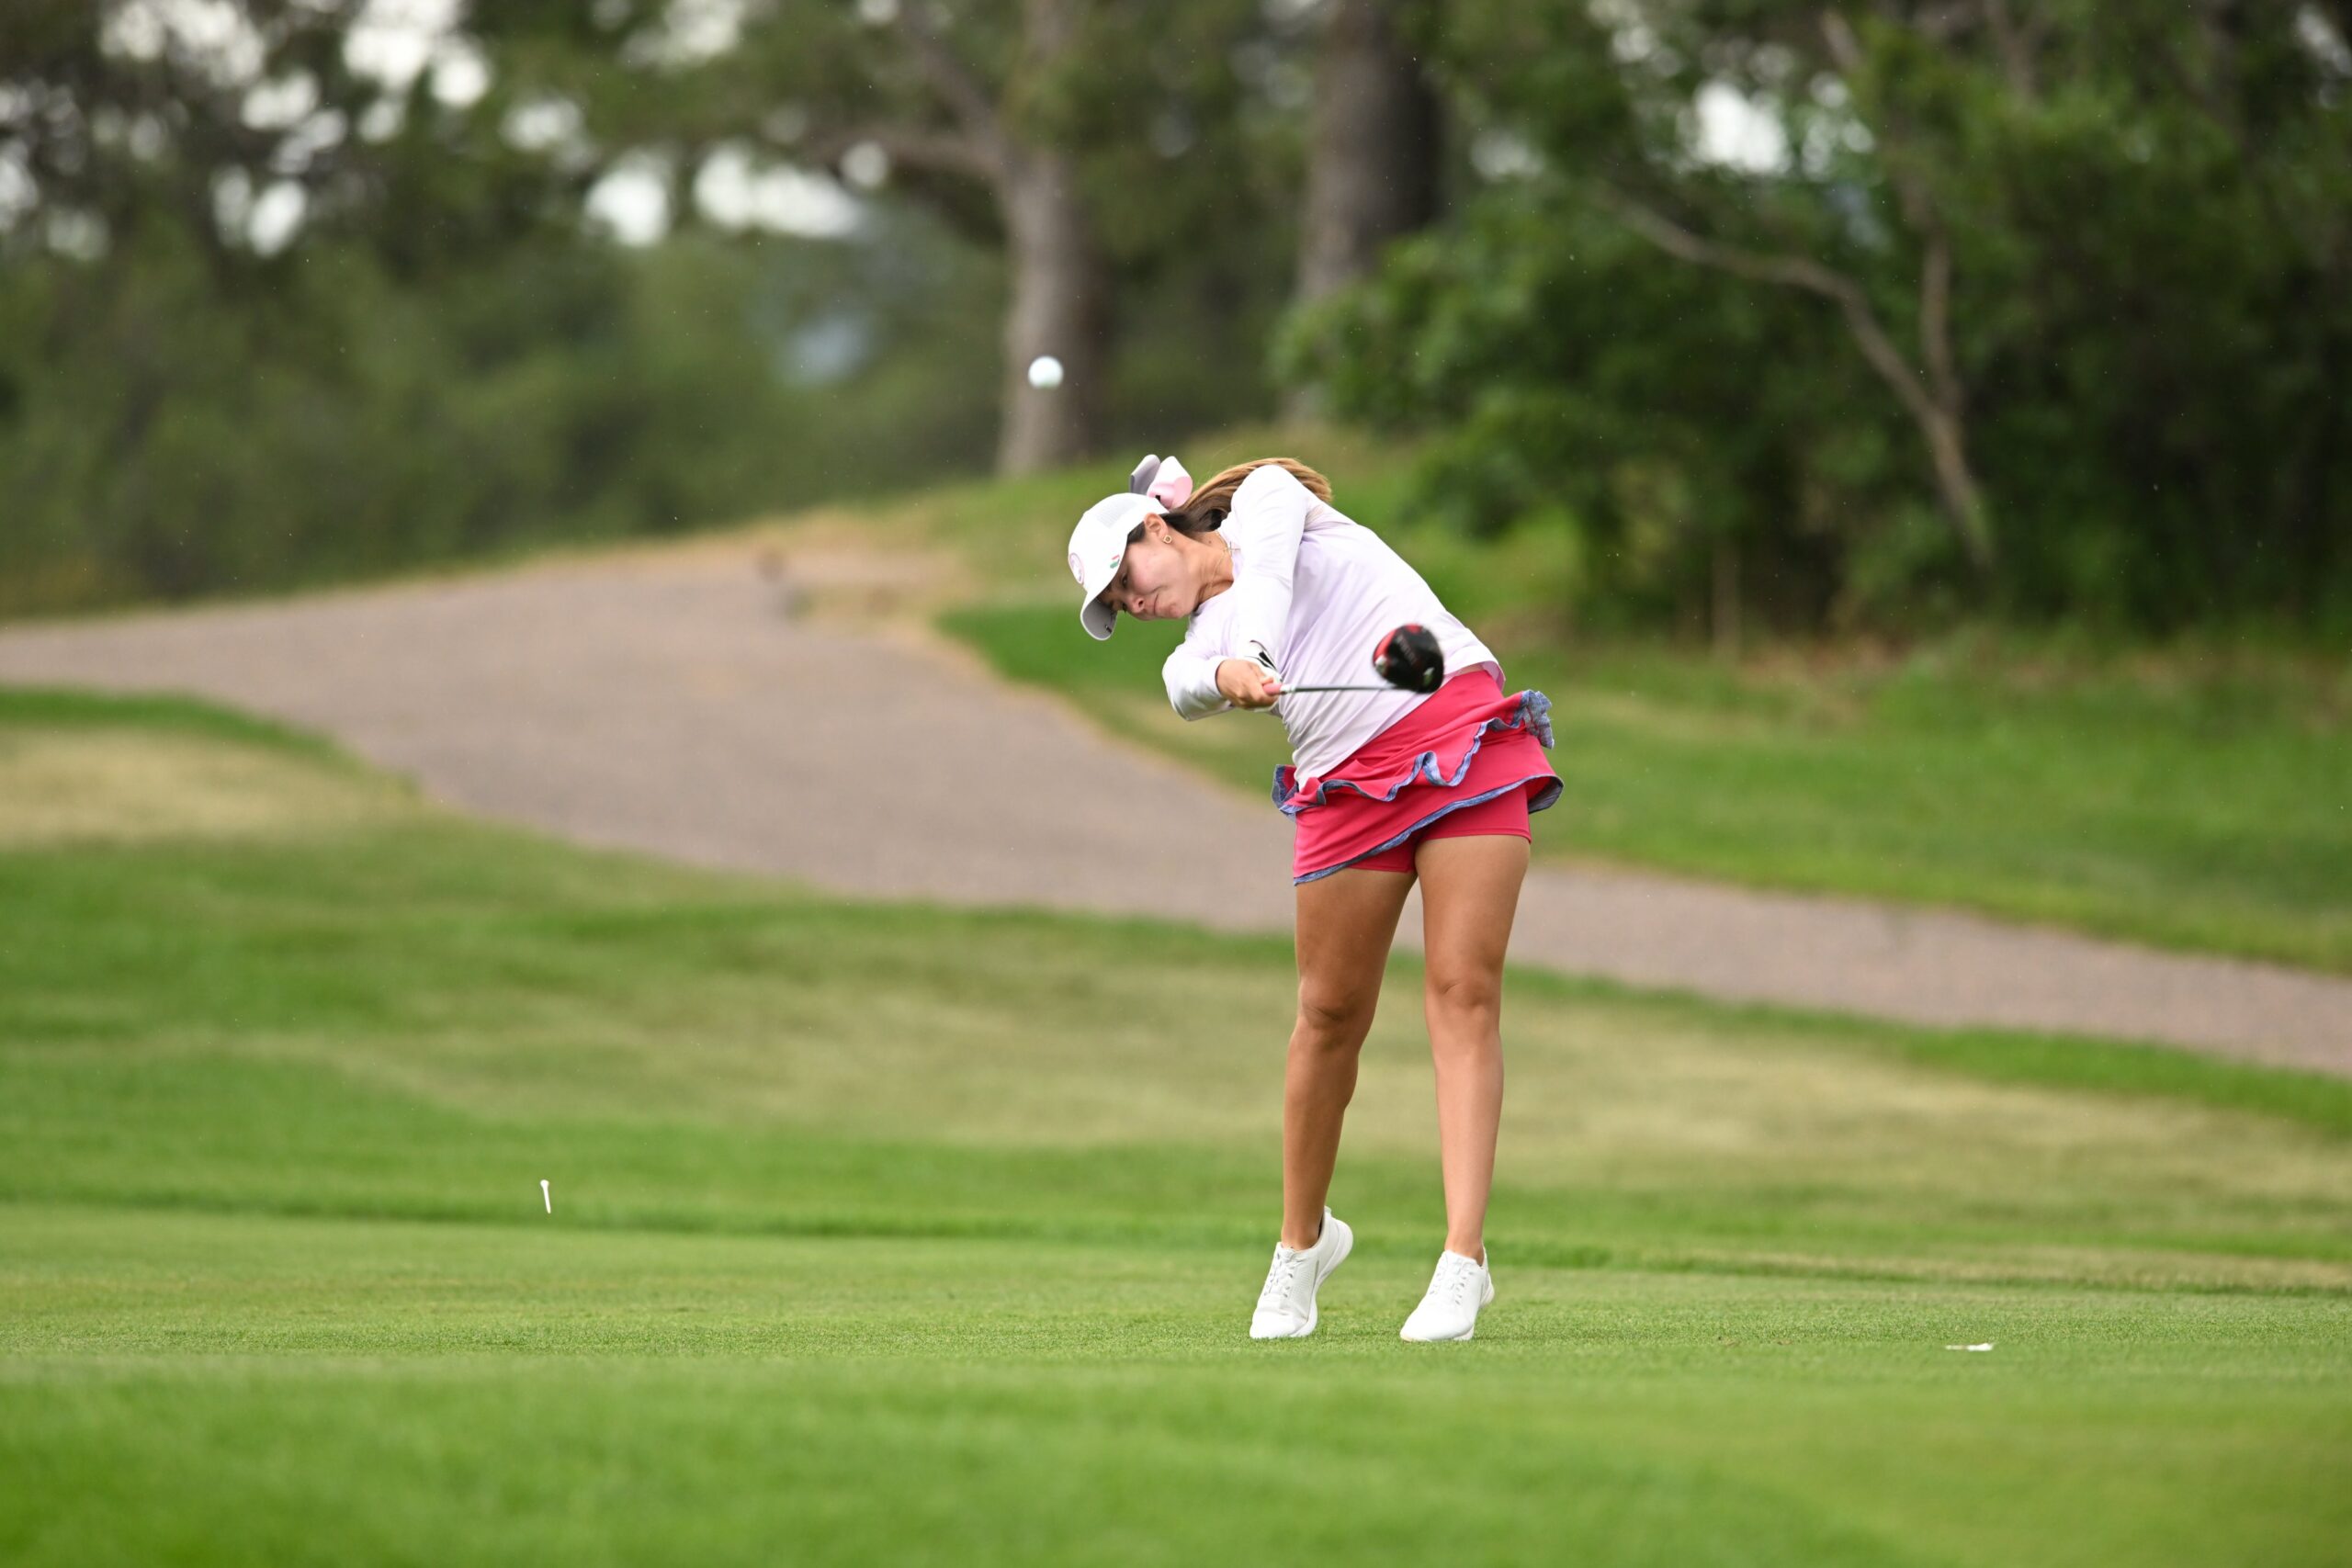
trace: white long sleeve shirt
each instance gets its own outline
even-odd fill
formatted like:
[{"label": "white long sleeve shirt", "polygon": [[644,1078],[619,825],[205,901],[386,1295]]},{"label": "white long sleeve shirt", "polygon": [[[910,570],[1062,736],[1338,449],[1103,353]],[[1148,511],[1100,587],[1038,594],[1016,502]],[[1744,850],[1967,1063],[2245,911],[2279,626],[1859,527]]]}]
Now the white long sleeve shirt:
[{"label": "white long sleeve shirt", "polygon": [[[1484,663],[1501,680],[1500,660],[1443,605],[1421,576],[1378,536],[1322,501],[1284,468],[1269,462],[1252,469],[1238,487],[1220,531],[1232,553],[1236,579],[1230,587],[1196,607],[1182,641],[1163,664],[1163,676],[1174,711],[1190,721],[1234,707],[1216,688],[1216,668],[1228,657],[1270,664],[1284,684],[1383,685],[1371,660],[1382,636],[1401,624],[1418,621],[1437,636],[1448,677]],[[1386,687],[1379,691],[1283,694],[1273,705],[1292,744],[1295,770],[1302,776],[1322,776],[1430,695]]]}]

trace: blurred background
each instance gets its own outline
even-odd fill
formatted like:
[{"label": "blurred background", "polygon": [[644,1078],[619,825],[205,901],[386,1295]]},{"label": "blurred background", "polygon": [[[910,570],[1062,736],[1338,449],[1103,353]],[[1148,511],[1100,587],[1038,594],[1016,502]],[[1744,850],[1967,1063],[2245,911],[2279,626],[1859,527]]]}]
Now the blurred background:
[{"label": "blurred background", "polygon": [[[1771,633],[1898,635],[1981,622],[2141,640],[2213,633],[2340,651],[2352,629],[2352,209],[2347,11],[2329,4],[1721,4],[1148,0],[906,7],[892,0],[11,0],[0,30],[0,613],[20,615],[321,581],[550,541],[671,532],[960,476],[1015,476],[1260,420],[1324,416],[1414,452],[1395,511],[1472,542],[1519,536],[1546,563],[1535,604],[1592,628],[1664,629],[1730,649]],[[1066,367],[1058,389],[1032,389],[1025,367],[1048,352]]]},{"label": "blurred background", "polygon": [[[0,1561],[31,1562],[1216,1562],[1282,1546],[1345,1562],[2332,1564],[2352,1531],[2352,0],[0,0]],[[1244,1337],[1279,1216],[1284,1043],[1298,1001],[1277,722],[1175,717],[1159,674],[1180,622],[1079,629],[1064,540],[1148,452],[1193,472],[1282,455],[1317,468],[1552,708],[1564,797],[1537,819],[1503,1022],[1510,1077],[1489,1222],[1498,1292],[1468,1347],[1399,1344],[1445,1231],[1415,911],[1399,932],[1331,1196],[1358,1239],[1305,1343]]]}]

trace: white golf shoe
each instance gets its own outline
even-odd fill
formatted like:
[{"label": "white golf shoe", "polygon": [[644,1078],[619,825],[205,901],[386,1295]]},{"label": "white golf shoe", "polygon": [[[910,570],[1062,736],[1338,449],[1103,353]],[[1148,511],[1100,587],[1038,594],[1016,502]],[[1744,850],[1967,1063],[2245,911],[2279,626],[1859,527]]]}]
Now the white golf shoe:
[{"label": "white golf shoe", "polygon": [[1444,1249],[1422,1302],[1413,1310],[1400,1330],[1400,1338],[1410,1341],[1471,1340],[1479,1309],[1494,1299],[1494,1288],[1483,1248],[1479,1259]]},{"label": "white golf shoe", "polygon": [[1320,1232],[1312,1247],[1298,1250],[1278,1243],[1250,1327],[1251,1338],[1298,1337],[1312,1334],[1319,1319],[1316,1296],[1322,1281],[1346,1258],[1352,1247],[1352,1231],[1325,1206]]}]

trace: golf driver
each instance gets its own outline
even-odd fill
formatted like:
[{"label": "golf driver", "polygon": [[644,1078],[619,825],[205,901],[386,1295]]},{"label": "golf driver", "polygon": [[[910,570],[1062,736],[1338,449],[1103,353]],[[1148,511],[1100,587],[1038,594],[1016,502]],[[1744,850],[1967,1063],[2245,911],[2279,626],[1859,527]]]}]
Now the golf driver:
[{"label": "golf driver", "polygon": [[1444,679],[1444,661],[1436,636],[1419,623],[1407,623],[1393,629],[1381,639],[1373,655],[1373,665],[1387,685],[1322,685],[1283,686],[1283,694],[1339,691],[1385,691],[1394,688],[1419,694],[1435,693]]}]

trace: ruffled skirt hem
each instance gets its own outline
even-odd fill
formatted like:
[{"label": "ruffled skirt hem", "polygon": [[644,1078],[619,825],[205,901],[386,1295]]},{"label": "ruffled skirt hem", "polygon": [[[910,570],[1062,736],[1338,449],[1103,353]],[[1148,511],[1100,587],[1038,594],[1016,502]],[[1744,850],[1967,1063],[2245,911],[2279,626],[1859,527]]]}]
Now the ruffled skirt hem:
[{"label": "ruffled skirt hem", "polygon": [[[1273,771],[1272,802],[1286,815],[1296,818],[1300,812],[1323,804],[1336,792],[1345,789],[1381,803],[1392,802],[1408,786],[1419,782],[1447,790],[1461,784],[1490,730],[1528,730],[1548,750],[1555,746],[1548,696],[1532,688],[1502,699],[1503,711],[1483,718],[1468,735],[1463,750],[1455,757],[1442,760],[1440,748],[1421,750],[1400,768],[1383,768],[1374,779],[1361,780],[1335,774],[1300,779],[1291,764],[1278,764]],[[1549,806],[1559,793],[1555,787],[1539,807],[1531,800],[1531,811]]]}]

